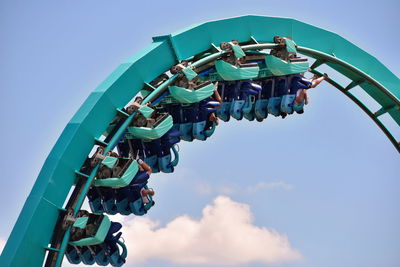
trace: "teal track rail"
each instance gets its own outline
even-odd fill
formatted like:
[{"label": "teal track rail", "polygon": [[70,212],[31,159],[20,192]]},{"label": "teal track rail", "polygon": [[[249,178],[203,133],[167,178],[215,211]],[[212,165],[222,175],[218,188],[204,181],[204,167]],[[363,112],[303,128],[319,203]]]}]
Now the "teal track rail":
[{"label": "teal track rail", "polygon": [[[274,35],[292,37],[298,46],[298,52],[316,59],[311,72],[319,73],[318,67],[325,64],[353,80],[350,84],[343,86],[332,80],[328,81],[349,97],[369,115],[388,137],[395,147],[400,152],[400,143],[380,120],[380,116],[386,113],[400,126],[400,80],[375,58],[348,41],[336,34],[293,19],[257,16],[244,16],[233,18],[203,23],[172,34],[153,38],[153,43],[122,64],[102,83],[92,92],[65,128],[46,160],[9,238],[0,259],[0,266],[41,266],[45,258],[46,249],[53,252],[57,260],[52,266],[60,266],[68,238],[68,234],[63,237],[64,243],[59,247],[49,248],[55,226],[68,194],[73,186],[82,178],[87,189],[93,177],[84,177],[76,175],[96,141],[100,137],[116,114],[123,107],[147,84],[179,61],[201,53],[224,41],[237,40],[241,42],[252,42],[247,49],[260,47],[271,48]],[[382,107],[377,110],[371,110],[367,103],[363,103],[354,96],[351,91],[357,85]],[[73,206],[75,213],[79,210],[87,191],[81,189],[77,203]],[[217,58],[221,52],[217,52],[198,64]],[[108,147],[112,147],[112,140]]]}]

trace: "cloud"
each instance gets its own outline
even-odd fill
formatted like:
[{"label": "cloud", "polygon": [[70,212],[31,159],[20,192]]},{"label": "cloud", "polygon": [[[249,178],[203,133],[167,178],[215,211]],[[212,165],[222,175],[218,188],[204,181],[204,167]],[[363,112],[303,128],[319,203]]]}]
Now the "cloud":
[{"label": "cloud", "polygon": [[136,263],[152,259],[159,259],[181,264],[237,265],[251,262],[278,263],[298,260],[302,258],[301,254],[292,248],[287,236],[279,234],[276,230],[255,226],[253,222],[253,216],[248,205],[236,202],[225,196],[218,196],[212,204],[205,207],[202,212],[202,218],[196,220],[186,215],[179,216],[161,228],[159,223],[148,218],[140,217],[124,220],[123,235],[127,243],[128,251],[128,263]]},{"label": "cloud", "polygon": [[276,182],[260,182],[253,186],[249,186],[245,189],[250,193],[254,193],[261,190],[271,189],[275,189],[280,188],[286,190],[291,190],[293,189],[293,185],[280,181]]},{"label": "cloud", "polygon": [[235,193],[237,190],[232,186],[216,186],[212,187],[212,186],[206,183],[202,182],[196,182],[194,186],[196,192],[202,195],[221,194],[227,195],[231,195]]}]

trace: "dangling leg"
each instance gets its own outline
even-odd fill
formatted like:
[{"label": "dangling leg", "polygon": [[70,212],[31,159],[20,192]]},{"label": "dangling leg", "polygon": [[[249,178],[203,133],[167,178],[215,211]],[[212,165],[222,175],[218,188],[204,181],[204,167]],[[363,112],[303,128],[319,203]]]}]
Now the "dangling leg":
[{"label": "dangling leg", "polygon": [[296,105],[300,105],[305,99],[307,99],[306,103],[308,103],[307,94],[306,89],[301,89],[297,91],[295,102]]},{"label": "dangling leg", "polygon": [[314,88],[318,85],[324,80],[328,78],[328,74],[327,76],[326,72],[323,76],[316,78],[316,76],[314,76],[311,82],[311,84],[310,88]]},{"label": "dangling leg", "polygon": [[217,100],[221,105],[222,103],[223,102],[221,97],[217,89],[215,89],[214,92],[214,96],[215,100]]}]

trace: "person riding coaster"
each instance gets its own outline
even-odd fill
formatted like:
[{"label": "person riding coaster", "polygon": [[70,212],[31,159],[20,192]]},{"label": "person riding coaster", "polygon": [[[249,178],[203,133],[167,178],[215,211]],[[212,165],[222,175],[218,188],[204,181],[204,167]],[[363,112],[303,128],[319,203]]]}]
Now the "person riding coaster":
[{"label": "person riding coaster", "polygon": [[[307,90],[311,88],[314,88],[320,84],[324,80],[328,79],[328,75],[326,73],[319,77],[315,75],[310,79],[306,79],[303,74],[297,75],[291,78],[290,88],[289,93],[292,97],[287,101],[282,102],[282,104],[287,104],[282,108],[288,111],[294,111],[299,114],[302,114],[304,111],[304,103],[306,106],[309,102]],[[285,103],[289,102],[289,104]],[[290,106],[290,102],[292,103]]]},{"label": "person riding coaster", "polygon": [[145,179],[147,180],[152,171],[150,167],[140,159],[136,161],[129,158],[118,158],[118,154],[114,152],[109,153],[111,156],[103,156],[102,153],[103,149],[98,149],[97,153],[93,156],[92,163],[96,162],[99,158],[103,158],[101,165],[94,181],[94,186],[91,187],[88,193],[89,204],[93,212],[99,213],[104,212],[111,214],[115,214],[119,212],[123,214],[127,214],[126,206],[116,201],[115,189],[122,188],[129,188],[129,185],[135,181]]},{"label": "person riding coaster", "polygon": [[150,176],[152,172],[151,167],[142,160],[138,158],[137,163],[138,161],[140,169],[135,177],[128,186],[120,188],[114,189],[115,199],[115,204],[119,213],[124,215],[128,215],[135,212],[131,208],[131,203],[133,201],[130,195],[133,194],[132,190],[136,190],[134,185],[146,185]]},{"label": "person riding coaster", "polygon": [[[92,214],[81,209],[78,213],[70,233],[70,237],[66,252],[66,256],[69,262],[73,264],[77,264],[82,263],[90,265],[96,263],[101,266],[105,266],[109,264],[113,266],[122,266],[125,262],[127,251],[125,245],[119,240],[122,234],[122,233],[114,234],[121,229],[122,225],[120,223],[112,222],[104,215],[100,215]],[[122,251],[118,248],[121,247]]]},{"label": "person riding coaster", "polygon": [[214,112],[215,112],[221,104],[217,101],[213,101],[212,97],[201,101],[197,105],[196,112],[193,125],[193,130],[192,134],[195,139],[204,141],[212,135],[218,122]]},{"label": "person riding coaster", "polygon": [[170,68],[171,74],[178,75],[173,84],[168,87],[170,93],[178,102],[187,104],[191,103],[195,103],[200,101],[212,95],[215,89],[214,84],[210,81],[201,82],[198,75],[193,69],[188,66],[188,61],[184,60],[182,62]]},{"label": "person riding coaster", "polygon": [[137,111],[135,116],[131,125],[127,127],[128,132],[125,138],[135,138],[145,140],[152,140],[157,139],[163,136],[167,131],[171,129],[173,125],[173,121],[172,116],[167,113],[155,110],[148,105],[141,106]]},{"label": "person riding coaster", "polygon": [[220,47],[225,53],[221,55],[221,59],[215,61],[215,67],[218,73],[222,79],[227,81],[240,80],[252,79],[257,77],[260,69],[257,63],[254,62],[250,63],[246,63],[246,55],[239,45],[238,41],[234,40],[230,42],[221,42]]}]

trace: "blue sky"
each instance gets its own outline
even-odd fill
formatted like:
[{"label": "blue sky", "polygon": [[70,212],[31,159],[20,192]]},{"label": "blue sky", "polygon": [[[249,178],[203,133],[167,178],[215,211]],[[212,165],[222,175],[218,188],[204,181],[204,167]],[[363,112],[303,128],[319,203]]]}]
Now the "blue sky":
[{"label": "blue sky", "polygon": [[[197,222],[203,218],[202,211],[205,206],[212,205],[215,198],[225,196],[235,203],[248,204],[253,216],[252,227],[275,229],[281,236],[286,235],[291,247],[302,255],[302,259],[270,264],[263,262],[240,263],[240,266],[398,266],[400,262],[400,218],[398,208],[400,191],[398,154],[386,137],[360,109],[336,89],[324,83],[310,93],[311,101],[303,115],[294,115],[284,119],[269,118],[262,123],[244,121],[223,123],[208,142],[181,143],[181,161],[173,175],[153,175],[151,183],[156,192],[157,205],[149,213],[148,220],[160,222],[158,228],[167,228],[166,224],[185,214]],[[99,84],[121,63],[151,42],[151,36],[167,34],[195,23],[245,14],[255,14],[294,18],[336,32],[375,56],[399,77],[400,71],[397,55],[400,3],[395,1],[338,1],[333,2],[309,1],[229,1],[220,0],[189,3],[184,1],[165,2],[103,1],[1,1],[0,6],[0,59],[0,90],[2,102],[0,116],[3,129],[0,134],[4,151],[1,157],[0,210],[3,215],[0,225],[0,240],[7,238],[45,159],[64,127],[92,90]],[[151,254],[146,261],[134,266],[189,266]],[[134,242],[135,236],[124,236]],[[203,266],[215,266],[216,262],[212,262]]]}]

